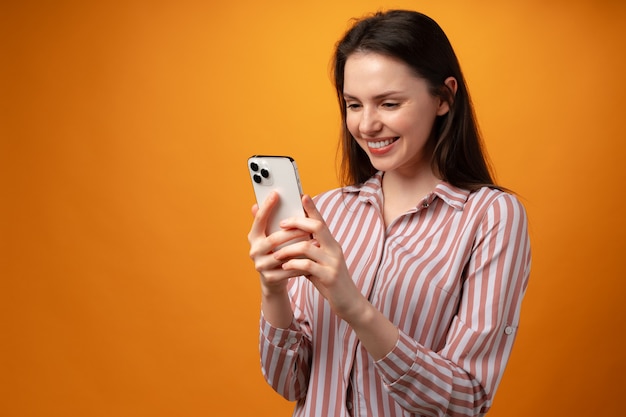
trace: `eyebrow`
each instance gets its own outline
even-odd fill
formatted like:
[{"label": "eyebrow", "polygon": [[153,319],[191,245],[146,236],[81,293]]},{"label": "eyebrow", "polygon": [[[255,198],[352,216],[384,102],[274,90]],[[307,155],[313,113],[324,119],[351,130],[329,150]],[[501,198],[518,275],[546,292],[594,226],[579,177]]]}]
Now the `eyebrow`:
[{"label": "eyebrow", "polygon": [[[386,91],[377,95],[373,97],[376,100],[382,99],[391,96],[401,94],[403,93],[401,91],[393,90],[389,90],[391,91]],[[344,99],[357,100],[358,100],[358,98],[350,94],[346,93],[343,94]]]}]

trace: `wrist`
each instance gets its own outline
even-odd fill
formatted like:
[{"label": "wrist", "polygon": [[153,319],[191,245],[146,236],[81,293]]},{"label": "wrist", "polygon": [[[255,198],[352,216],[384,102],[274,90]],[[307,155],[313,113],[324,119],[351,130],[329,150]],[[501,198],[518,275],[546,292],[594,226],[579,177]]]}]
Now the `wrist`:
[{"label": "wrist", "polygon": [[288,290],[286,285],[271,285],[261,284],[261,294],[264,299],[283,298],[288,296]]},{"label": "wrist", "polygon": [[288,291],[286,286],[270,286],[262,285],[261,298],[261,308],[266,321],[276,328],[287,328],[291,325],[293,318],[293,313],[289,296]]},{"label": "wrist", "polygon": [[354,314],[349,324],[355,332],[362,343],[374,360],[379,360],[385,357],[395,346],[399,337],[399,329],[366,299],[364,303],[359,303],[359,308],[355,310]]},{"label": "wrist", "polygon": [[261,291],[262,296],[265,297],[283,296],[288,293],[287,285],[289,281],[285,280],[269,280],[261,273],[259,276],[260,279]]},{"label": "wrist", "polygon": [[349,314],[346,320],[350,325],[354,329],[365,327],[367,327],[374,321],[375,313],[378,312],[372,304],[368,300],[363,297],[355,306]]}]

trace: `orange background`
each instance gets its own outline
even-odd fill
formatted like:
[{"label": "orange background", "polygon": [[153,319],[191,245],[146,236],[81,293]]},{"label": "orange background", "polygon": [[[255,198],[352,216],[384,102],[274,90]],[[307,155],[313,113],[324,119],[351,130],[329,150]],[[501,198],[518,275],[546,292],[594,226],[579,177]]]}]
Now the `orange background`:
[{"label": "orange background", "polygon": [[625,181],[626,7],[622,1],[363,1],[130,1],[119,2],[47,1],[3,1],[0,10],[0,416],[289,416],[292,405],[273,393],[261,377],[257,349],[259,291],[246,240],[253,197],[244,160],[253,153],[289,154],[297,159],[305,191],[313,195],[336,186],[335,161],[338,115],[328,70],[332,48],[352,17],[380,8],[414,8],[433,16],[449,35],[463,65],[486,141],[501,183],[519,192],[530,216],[534,263],[518,341],[490,416],[614,416],[623,413],[625,359],[626,227],[623,191]]}]

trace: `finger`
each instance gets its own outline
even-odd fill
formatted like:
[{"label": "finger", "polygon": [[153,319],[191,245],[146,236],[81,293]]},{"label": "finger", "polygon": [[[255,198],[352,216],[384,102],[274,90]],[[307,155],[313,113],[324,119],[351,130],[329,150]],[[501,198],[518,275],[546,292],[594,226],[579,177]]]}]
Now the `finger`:
[{"label": "finger", "polygon": [[275,232],[266,237],[264,236],[253,236],[252,231],[249,236],[250,246],[251,244],[249,256],[253,259],[275,252],[279,252],[281,247],[286,247],[303,240],[308,240],[310,236],[308,233],[298,229],[284,229]]},{"label": "finger", "polygon": [[265,257],[260,258],[255,261],[255,268],[267,282],[276,282],[304,274],[304,272],[294,268],[284,269],[283,267],[284,261],[279,261],[270,255]]},{"label": "finger", "polygon": [[255,267],[257,271],[263,274],[267,273],[269,271],[280,269],[283,261],[277,259],[271,254],[267,254],[259,256],[253,258]]},{"label": "finger", "polygon": [[312,199],[309,195],[303,195],[302,198],[302,203],[306,213],[309,218],[312,218],[318,220],[324,221],[324,220],[322,216],[317,209]]},{"label": "finger", "polygon": [[307,216],[305,217],[293,217],[284,219],[280,222],[280,226],[285,229],[292,228],[297,228],[308,231],[309,233],[313,233],[315,228],[319,228],[319,224],[321,223],[325,224],[324,219],[317,209],[312,199],[307,195],[302,195],[302,204]]},{"label": "finger", "polygon": [[313,200],[309,195],[303,195],[302,200],[303,207],[308,217],[303,220],[313,220],[313,222],[309,221],[309,230],[304,225],[303,229],[308,231],[312,234],[314,238],[318,239],[320,243],[330,243],[334,240],[328,228],[322,215],[317,209]]},{"label": "finger", "polygon": [[284,268],[282,264],[280,269],[275,270],[271,271],[271,276],[264,275],[264,278],[270,282],[276,282],[290,279],[301,276],[305,276],[309,275],[307,272],[296,268]]},{"label": "finger", "polygon": [[258,203],[257,205],[256,203],[252,206],[251,210],[253,218],[254,217],[255,217],[259,209]]},{"label": "finger", "polygon": [[289,260],[282,263],[281,268],[287,273],[293,273],[297,272],[299,275],[310,276],[314,275],[320,272],[320,266],[316,263],[309,259],[303,258],[294,258]]},{"label": "finger", "polygon": [[298,229],[282,229],[270,234],[267,238],[267,242],[271,247],[272,250],[276,250],[277,247],[287,247],[292,245],[297,242],[305,240],[309,240],[310,236],[308,232]]},{"label": "finger", "polygon": [[261,205],[257,205],[257,209],[255,213],[253,205],[253,211],[255,216],[252,227],[249,234],[256,236],[266,235],[265,234],[270,213],[278,201],[278,194],[275,192],[271,192],[266,199]]},{"label": "finger", "polygon": [[312,252],[311,248],[319,249],[320,248],[311,244],[311,240],[304,241],[300,241],[288,244],[275,251],[273,254],[274,258],[280,261],[285,261],[292,258],[309,258],[314,259],[316,255]]}]

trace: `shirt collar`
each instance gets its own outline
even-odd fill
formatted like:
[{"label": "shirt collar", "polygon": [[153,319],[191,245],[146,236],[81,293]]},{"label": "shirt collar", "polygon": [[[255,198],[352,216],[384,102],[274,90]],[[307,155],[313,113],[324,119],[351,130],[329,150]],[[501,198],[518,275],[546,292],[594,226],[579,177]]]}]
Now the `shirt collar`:
[{"label": "shirt collar", "polygon": [[[417,207],[428,207],[437,197],[450,206],[458,210],[462,210],[470,194],[470,191],[456,187],[442,180],[436,185],[435,189],[420,201]],[[382,180],[383,174],[380,170],[364,183],[360,185],[351,185],[343,188],[343,192],[348,193],[359,193],[359,200],[372,203],[382,208]]]}]

